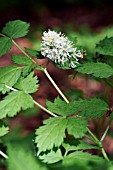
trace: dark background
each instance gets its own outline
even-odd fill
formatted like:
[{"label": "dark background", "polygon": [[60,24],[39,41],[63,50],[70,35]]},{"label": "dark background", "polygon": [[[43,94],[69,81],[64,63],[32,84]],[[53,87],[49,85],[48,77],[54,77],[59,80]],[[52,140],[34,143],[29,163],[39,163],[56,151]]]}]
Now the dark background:
[{"label": "dark background", "polygon": [[108,0],[27,0],[0,0],[0,28],[2,28],[7,21],[11,20],[20,19],[25,21],[30,22],[33,27],[39,25],[43,24],[43,27],[50,27],[57,26],[62,27],[66,24],[69,24],[73,25],[78,28],[81,25],[87,25],[96,30],[102,28],[100,27],[111,25],[113,22],[113,2],[112,0],[106,1]]}]

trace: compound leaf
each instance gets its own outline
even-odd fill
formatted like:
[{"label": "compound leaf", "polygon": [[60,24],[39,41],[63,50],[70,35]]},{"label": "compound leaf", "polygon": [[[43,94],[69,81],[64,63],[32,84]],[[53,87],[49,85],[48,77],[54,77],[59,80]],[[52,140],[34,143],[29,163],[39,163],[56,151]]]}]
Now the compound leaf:
[{"label": "compound leaf", "polygon": [[106,112],[107,112],[109,108],[107,103],[104,101],[100,99],[92,98],[89,100],[83,100],[77,101],[76,105],[77,105],[76,109],[79,111],[80,111],[79,117],[80,116],[86,117],[97,118],[102,117],[105,113]]},{"label": "compound leaf", "polygon": [[103,78],[107,78],[113,75],[113,68],[109,65],[105,63],[97,62],[99,63],[85,63],[80,65],[76,70],[81,73],[86,74],[90,74],[96,77]]},{"label": "compound leaf", "polygon": [[81,162],[86,161],[84,162],[90,161],[95,162],[99,162],[103,161],[103,158],[100,157],[96,155],[92,155],[86,152],[79,151],[75,151],[77,152],[74,152],[70,154],[64,158],[63,163],[64,165],[68,163],[67,162],[69,163],[69,161],[71,165],[71,161],[73,164],[74,160],[77,161],[83,161]]},{"label": "compound leaf", "polygon": [[84,136],[87,131],[87,127],[88,123],[86,118],[79,118],[77,117],[73,118],[75,117],[72,117],[68,118],[67,128],[68,134],[72,135],[76,138],[80,138]]},{"label": "compound leaf", "polygon": [[2,125],[0,128],[0,137],[6,135],[8,133],[9,129],[7,126]]},{"label": "compound leaf", "polygon": [[96,45],[96,51],[101,54],[106,55],[113,56],[113,37],[107,38],[109,37],[106,37],[97,44]]},{"label": "compound leaf", "polygon": [[55,146],[55,147],[59,147],[63,141],[63,140],[65,137],[65,131],[67,123],[67,119],[60,117],[53,117],[55,118],[50,118],[44,121],[45,126],[38,127],[40,128],[36,130],[36,135],[35,142],[37,146],[38,150],[38,154],[43,151],[50,150]]},{"label": "compound leaf", "polygon": [[0,56],[4,55],[5,53],[9,52],[12,46],[12,40],[10,38],[6,37],[2,37],[1,39],[0,37]]},{"label": "compound leaf", "polygon": [[28,32],[28,31],[30,24],[22,21],[20,20],[17,20],[13,21],[9,21],[9,22],[5,24],[7,25],[3,28],[2,33],[3,33],[11,38],[17,38],[25,36]]},{"label": "compound leaf", "polygon": [[105,112],[107,112],[109,108],[107,103],[104,101],[100,99],[94,98],[89,99],[91,100],[82,100],[82,99],[77,101],[73,101],[67,104],[58,97],[58,98],[55,99],[54,103],[53,103],[49,101],[47,101],[48,110],[49,110],[57,114],[64,116],[68,116],[74,114],[78,114],[78,112],[80,116],[95,118],[97,118],[103,116]]},{"label": "compound leaf", "polygon": [[27,108],[32,108],[34,106],[32,97],[28,94],[24,93],[26,92],[20,91],[14,91],[10,93],[9,94],[9,95],[4,98],[5,99],[1,101],[0,104],[0,117],[1,119],[7,117],[5,116],[13,117],[17,114],[16,113],[20,111],[22,107],[23,110],[29,109]]},{"label": "compound leaf", "polygon": [[63,157],[60,149],[59,148],[56,152],[52,150],[47,154],[41,155],[38,157],[45,163],[49,163],[47,164],[55,163],[63,159]]},{"label": "compound leaf", "polygon": [[27,56],[13,55],[12,54],[12,59],[15,64],[25,65],[32,64],[32,59],[27,57]]},{"label": "compound leaf", "polygon": [[20,78],[17,83],[16,83],[14,87],[25,92],[26,93],[32,93],[36,92],[38,88],[38,83],[37,85],[38,81],[36,76],[34,77],[33,78],[34,72],[31,72],[26,78],[22,77],[20,77]]},{"label": "compound leaf", "polygon": [[21,68],[16,66],[8,66],[0,68],[0,91],[2,91],[2,93],[5,93],[9,91],[8,87],[7,89],[5,85],[7,85],[11,87],[16,83],[19,78],[21,74]]},{"label": "compound leaf", "polygon": [[49,101],[46,102],[46,104],[48,108],[48,110],[49,110],[59,115],[66,116],[70,116],[68,115],[75,114],[76,113],[75,109],[72,105],[73,102],[70,102],[68,105],[65,101],[61,100],[58,96],[56,99],[55,97],[54,103],[53,103]]},{"label": "compound leaf", "polygon": [[19,146],[8,144],[8,146],[7,144],[8,148],[7,152],[8,156],[7,162],[8,170],[24,170],[22,169],[31,170],[47,170],[46,166],[40,164],[39,161],[38,162],[35,156],[34,157],[31,151],[27,150],[23,147],[21,145]]}]

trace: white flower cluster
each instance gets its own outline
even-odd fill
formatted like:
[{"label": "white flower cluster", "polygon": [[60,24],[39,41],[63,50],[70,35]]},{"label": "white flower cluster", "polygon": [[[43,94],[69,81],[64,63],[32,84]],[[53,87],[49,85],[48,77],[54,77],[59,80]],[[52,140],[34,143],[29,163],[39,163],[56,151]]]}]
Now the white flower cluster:
[{"label": "white flower cluster", "polygon": [[59,33],[59,34],[54,31],[48,30],[48,32],[44,32],[42,38],[41,49],[41,53],[43,56],[48,58],[56,63],[63,65],[67,61],[69,61],[69,67],[74,68],[76,67],[79,62],[78,63],[78,58],[83,58],[83,54],[80,50],[76,50],[78,49],[73,47],[73,42],[72,42],[63,34]]}]

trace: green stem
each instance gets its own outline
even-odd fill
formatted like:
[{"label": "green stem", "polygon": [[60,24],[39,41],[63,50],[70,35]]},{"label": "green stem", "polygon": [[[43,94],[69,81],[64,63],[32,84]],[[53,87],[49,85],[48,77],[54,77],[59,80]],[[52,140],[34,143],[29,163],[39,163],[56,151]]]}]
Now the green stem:
[{"label": "green stem", "polygon": [[[44,107],[34,100],[33,101],[35,105],[36,105],[43,110],[52,116],[57,117],[59,117],[57,115],[48,110]],[[6,87],[7,88],[13,91],[18,91],[18,90],[7,85],[5,85]]]},{"label": "green stem", "polygon": [[100,141],[102,142],[104,139],[106,135],[109,130],[110,126],[110,125],[109,123],[103,135],[102,136]]},{"label": "green stem", "polygon": [[[31,58],[19,45],[13,40],[12,39],[13,44],[26,56],[31,59]],[[32,62],[36,64],[36,63],[32,58]]]},{"label": "green stem", "polygon": [[87,135],[84,136],[94,143],[96,143],[96,141],[91,137]]},{"label": "green stem", "polygon": [[0,150],[0,155],[1,155],[6,159],[9,157]]},{"label": "green stem", "polygon": [[99,142],[99,141],[95,135],[91,132],[89,128],[87,128],[88,133],[89,133],[94,140],[97,145]]},{"label": "green stem", "polygon": [[[104,149],[102,144],[102,140],[99,141],[93,133],[87,128],[88,131],[91,136],[94,140],[93,140],[88,137],[88,139],[89,139],[99,146],[99,148],[100,148],[104,158],[108,161],[109,161],[109,159]],[[109,128],[108,127],[104,134],[102,138],[100,139],[104,139],[104,138]],[[87,137],[87,136],[86,135],[86,137]]]},{"label": "green stem", "polygon": [[0,36],[6,37],[4,34],[0,33]]},{"label": "green stem", "polygon": [[104,158],[109,162],[110,161],[103,147],[102,147],[101,151],[103,155]]},{"label": "green stem", "polygon": [[45,67],[44,72],[48,78],[55,88],[65,101],[66,103],[70,103],[69,102],[62,92],[56,84],[49,74],[46,68]]},{"label": "green stem", "polygon": [[54,117],[59,117],[53,113],[45,108],[44,107],[34,100],[33,101],[35,105],[36,105],[43,110],[49,114]]},{"label": "green stem", "polygon": [[67,149],[64,155],[64,157],[66,157],[68,153]]},{"label": "green stem", "polygon": [[105,79],[104,80],[109,86],[113,88],[113,85],[109,80]]}]

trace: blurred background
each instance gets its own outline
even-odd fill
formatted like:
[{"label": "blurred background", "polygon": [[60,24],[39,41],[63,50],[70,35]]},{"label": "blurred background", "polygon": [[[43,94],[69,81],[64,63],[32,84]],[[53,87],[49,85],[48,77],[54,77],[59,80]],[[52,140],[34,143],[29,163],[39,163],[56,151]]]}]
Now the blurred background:
[{"label": "blurred background", "polygon": [[[77,45],[82,47],[86,50],[87,54],[86,59],[92,62],[92,58],[95,57],[95,46],[97,42],[98,42],[106,36],[113,36],[113,0],[26,0],[28,1],[20,0],[0,0],[0,31],[5,26],[6,22],[18,19],[25,21],[30,23],[30,31],[28,36],[23,38],[18,39],[17,42],[22,48],[27,47],[33,49],[40,50],[41,38],[43,31],[50,29],[63,32],[71,39],[75,42],[77,36]],[[52,63],[48,67],[49,72],[58,85],[68,98],[71,100],[82,98],[86,98],[98,96],[104,96],[105,100],[110,104],[113,100],[112,93],[112,89],[108,88],[102,81],[101,83],[93,78],[91,80],[88,76],[84,77],[78,74],[74,80],[73,77],[73,71],[67,71],[56,69]],[[49,116],[37,108],[23,112],[19,113],[18,116],[12,119],[7,119],[6,122],[10,127],[10,133],[4,138],[4,142],[9,141],[13,141],[14,145],[20,142],[26,143],[34,149],[33,143],[30,143],[34,137],[34,132],[37,127],[42,124],[42,120],[47,118]],[[49,82],[43,73],[36,71],[35,74],[38,75],[40,83],[40,87],[38,92],[33,95],[34,99],[44,106],[46,106],[46,99],[53,101],[58,94],[51,84]],[[107,118],[104,118],[97,120],[92,121],[90,127],[97,135],[99,138],[103,131],[106,126]],[[11,58],[11,54],[21,54],[16,47],[13,47],[9,53],[0,58],[0,67],[6,66],[12,64]],[[109,134],[105,139],[104,146],[107,151],[107,153],[113,156],[113,136],[112,132],[113,128],[112,126]],[[5,169],[6,165],[3,161],[0,161],[1,165],[1,170]],[[38,60],[36,61],[40,63],[47,62],[44,60],[42,61]],[[5,150],[6,149],[1,143],[1,147]],[[54,169],[58,167],[50,167],[50,169]],[[85,170],[85,167],[82,168]],[[79,166],[77,170],[80,168]]]}]

